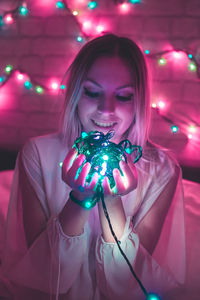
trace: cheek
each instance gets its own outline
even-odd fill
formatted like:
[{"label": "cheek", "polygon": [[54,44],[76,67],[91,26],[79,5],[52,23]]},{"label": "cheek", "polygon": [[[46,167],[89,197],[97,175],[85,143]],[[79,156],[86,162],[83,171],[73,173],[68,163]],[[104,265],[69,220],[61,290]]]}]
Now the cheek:
[{"label": "cheek", "polygon": [[92,101],[88,101],[88,100],[83,98],[82,100],[81,98],[78,104],[78,111],[80,115],[84,115],[88,113],[88,112],[93,110],[94,108],[94,103],[93,105]]},{"label": "cheek", "polygon": [[127,123],[131,123],[133,121],[134,117],[135,114],[134,109],[132,105],[129,105],[125,107],[121,107],[120,112],[122,116],[123,114],[124,120]]},{"label": "cheek", "polygon": [[87,109],[88,111],[88,107],[87,103],[83,100],[81,98],[78,104],[78,112],[80,119],[84,118],[86,114]]}]

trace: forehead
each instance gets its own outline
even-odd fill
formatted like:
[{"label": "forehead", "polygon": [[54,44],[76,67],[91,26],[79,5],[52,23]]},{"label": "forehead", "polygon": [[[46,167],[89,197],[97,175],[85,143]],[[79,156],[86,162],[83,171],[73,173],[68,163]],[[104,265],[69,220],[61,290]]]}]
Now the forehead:
[{"label": "forehead", "polygon": [[94,79],[105,82],[108,80],[113,81],[117,84],[118,83],[123,84],[121,83],[127,84],[131,84],[133,81],[133,77],[132,79],[131,73],[125,62],[120,58],[117,56],[113,56],[115,57],[101,57],[95,60],[88,72],[88,78]]}]

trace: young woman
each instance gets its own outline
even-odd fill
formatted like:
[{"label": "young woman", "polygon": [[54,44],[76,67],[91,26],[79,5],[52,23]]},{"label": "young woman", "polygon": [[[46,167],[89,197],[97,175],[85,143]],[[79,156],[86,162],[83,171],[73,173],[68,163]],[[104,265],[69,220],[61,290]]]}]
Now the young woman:
[{"label": "young woman", "polygon": [[87,162],[77,178],[77,171],[86,158],[83,154],[78,155],[76,150],[71,148],[75,139],[80,136],[82,131],[88,132],[97,130],[105,134],[110,130],[114,130],[115,134],[111,141],[117,143],[126,138],[133,144],[141,146],[143,150],[142,158],[134,165],[132,155],[127,155],[127,162],[120,161],[123,177],[117,168],[113,170],[116,188],[112,189],[106,176],[103,181],[105,200],[113,229],[127,258],[146,290],[167,297],[169,291],[175,289],[184,282],[185,272],[185,248],[183,202],[180,169],[175,160],[171,158],[168,152],[151,143],[148,136],[150,112],[147,68],[143,54],[137,45],[129,39],[111,34],[106,34],[87,43],[80,51],[69,68],[67,75],[67,89],[61,124],[61,129],[58,133],[31,139],[23,148],[18,157],[9,207],[4,262],[4,272],[13,285],[14,299],[62,299],[73,300],[82,299],[86,300],[115,299],[145,299],[144,293],[133,276],[111,233],[100,200],[92,209],[85,209],[81,204],[94,197],[98,174],[96,173],[89,185],[84,185],[91,166]]}]

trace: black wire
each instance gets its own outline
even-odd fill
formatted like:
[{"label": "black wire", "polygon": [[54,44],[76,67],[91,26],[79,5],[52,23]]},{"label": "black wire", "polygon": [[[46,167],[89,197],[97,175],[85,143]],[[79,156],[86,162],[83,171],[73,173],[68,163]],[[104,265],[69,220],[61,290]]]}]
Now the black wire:
[{"label": "black wire", "polygon": [[99,198],[102,200],[102,204],[105,216],[108,222],[109,227],[112,234],[115,240],[120,252],[124,258],[128,265],[132,274],[138,283],[140,287],[145,295],[146,296],[148,296],[147,290],[145,288],[133,269],[133,268],[127,257],[120,246],[120,242],[121,243],[118,239],[112,227],[110,219],[106,206],[104,199],[104,193],[102,185],[101,185],[99,189],[98,194]]}]

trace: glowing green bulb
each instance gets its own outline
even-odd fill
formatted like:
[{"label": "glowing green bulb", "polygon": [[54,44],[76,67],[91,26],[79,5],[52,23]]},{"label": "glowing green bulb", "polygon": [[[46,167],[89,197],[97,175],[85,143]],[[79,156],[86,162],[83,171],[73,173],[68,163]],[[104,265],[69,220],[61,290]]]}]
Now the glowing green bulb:
[{"label": "glowing green bulb", "polygon": [[86,201],[85,204],[85,208],[89,209],[91,206],[91,202],[90,201]]},{"label": "glowing green bulb", "polygon": [[158,295],[154,294],[148,294],[147,299],[148,300],[160,300],[160,297]]},{"label": "glowing green bulb", "polygon": [[4,76],[0,77],[0,83],[4,81],[4,77],[2,77]]},{"label": "glowing green bulb", "polygon": [[88,7],[91,9],[93,9],[97,7],[97,2],[95,1],[91,1],[88,3]]},{"label": "glowing green bulb", "polygon": [[4,24],[3,16],[0,16],[0,26],[3,26]]},{"label": "glowing green bulb", "polygon": [[63,162],[59,162],[59,166],[62,167],[63,166]]},{"label": "glowing green bulb", "polygon": [[127,148],[125,149],[126,153],[131,154],[132,152],[130,148]]},{"label": "glowing green bulb", "polygon": [[5,73],[9,74],[12,70],[13,69],[12,65],[7,65],[5,69]]},{"label": "glowing green bulb", "polygon": [[130,3],[134,4],[139,3],[142,1],[140,0],[129,0],[130,2]]},{"label": "glowing green bulb", "polygon": [[24,85],[26,89],[30,90],[32,87],[32,83],[31,82],[27,80],[27,81],[24,82]]},{"label": "glowing green bulb", "polygon": [[82,42],[83,40],[84,39],[80,36],[78,36],[77,39],[78,42]]},{"label": "glowing green bulb", "polygon": [[159,65],[166,65],[167,62],[165,58],[160,58],[158,61]]},{"label": "glowing green bulb", "polygon": [[20,15],[25,16],[28,14],[28,8],[27,10],[26,6],[22,6],[24,5],[20,6],[19,11]]},{"label": "glowing green bulb", "polygon": [[62,89],[62,90],[66,88],[66,86],[64,85],[60,85],[60,89]]},{"label": "glowing green bulb", "polygon": [[189,65],[189,67],[188,67],[190,71],[191,71],[195,72],[197,69],[197,67],[195,63],[193,62],[192,61]]},{"label": "glowing green bulb", "polygon": [[82,132],[81,135],[82,138],[84,138],[88,136],[89,135],[85,132]]},{"label": "glowing green bulb", "polygon": [[148,54],[151,52],[149,50],[145,50],[145,54],[149,55]]},{"label": "glowing green bulb", "polygon": [[40,86],[36,86],[35,89],[38,94],[42,94],[43,92],[43,88]]},{"label": "glowing green bulb", "polygon": [[178,126],[174,125],[172,125],[171,128],[172,132],[174,133],[178,132]]},{"label": "glowing green bulb", "polygon": [[63,2],[61,1],[57,1],[56,6],[57,8],[61,9],[65,8],[65,6]]},{"label": "glowing green bulb", "polygon": [[188,54],[188,56],[191,60],[193,56],[192,54]]}]

